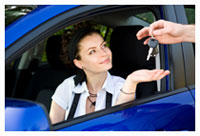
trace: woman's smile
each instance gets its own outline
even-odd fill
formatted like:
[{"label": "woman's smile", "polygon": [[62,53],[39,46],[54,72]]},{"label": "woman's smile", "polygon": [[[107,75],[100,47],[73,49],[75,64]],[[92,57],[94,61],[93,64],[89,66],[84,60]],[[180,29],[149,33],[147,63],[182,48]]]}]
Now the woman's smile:
[{"label": "woman's smile", "polygon": [[108,58],[99,63],[102,64],[106,64],[110,63],[110,59]]}]

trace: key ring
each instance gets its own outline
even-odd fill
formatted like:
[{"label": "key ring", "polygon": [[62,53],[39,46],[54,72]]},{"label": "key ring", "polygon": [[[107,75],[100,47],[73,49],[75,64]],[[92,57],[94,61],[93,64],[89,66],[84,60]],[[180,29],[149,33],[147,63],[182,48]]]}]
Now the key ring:
[{"label": "key ring", "polygon": [[151,34],[151,38],[152,38],[156,39],[155,38],[153,34],[152,32]]}]

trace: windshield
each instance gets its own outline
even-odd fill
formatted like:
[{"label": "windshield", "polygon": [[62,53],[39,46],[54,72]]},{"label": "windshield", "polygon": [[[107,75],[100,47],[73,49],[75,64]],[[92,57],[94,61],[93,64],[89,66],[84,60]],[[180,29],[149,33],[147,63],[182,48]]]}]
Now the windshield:
[{"label": "windshield", "polygon": [[34,5],[14,5],[16,6],[10,5],[5,5],[5,26],[7,26],[21,17],[26,15],[26,14],[30,12],[38,6]]}]

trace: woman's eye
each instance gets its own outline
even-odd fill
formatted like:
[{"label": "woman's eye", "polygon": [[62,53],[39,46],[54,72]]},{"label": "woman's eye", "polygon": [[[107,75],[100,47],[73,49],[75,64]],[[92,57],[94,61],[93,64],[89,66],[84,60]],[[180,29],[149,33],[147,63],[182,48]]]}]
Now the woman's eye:
[{"label": "woman's eye", "polygon": [[89,55],[90,55],[96,52],[95,50],[91,50],[89,53]]},{"label": "woman's eye", "polygon": [[102,48],[106,48],[107,47],[105,42],[103,45],[102,43]]}]

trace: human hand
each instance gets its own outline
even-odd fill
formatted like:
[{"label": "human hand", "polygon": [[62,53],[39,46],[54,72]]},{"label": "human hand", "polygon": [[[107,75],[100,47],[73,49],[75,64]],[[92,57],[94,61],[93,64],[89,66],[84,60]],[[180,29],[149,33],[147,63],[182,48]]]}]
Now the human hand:
[{"label": "human hand", "polygon": [[[160,42],[158,43],[165,44],[171,44],[178,43],[186,41],[190,42],[194,42],[195,40],[195,32],[194,25],[184,25],[171,22],[163,20],[160,20],[153,23],[148,27],[146,27],[142,29],[139,31],[138,32],[136,36],[137,36],[138,40],[140,40],[145,37],[149,36],[153,36]],[[149,38],[144,41],[144,44],[147,44],[149,40]]]},{"label": "human hand", "polygon": [[130,74],[130,75],[126,78],[134,84],[137,84],[143,82],[148,82],[162,79],[164,77],[170,74],[170,71],[168,70],[156,69],[152,70],[148,70],[144,69],[145,70],[138,70]]},{"label": "human hand", "polygon": [[148,82],[162,79],[164,77],[170,73],[170,71],[168,70],[161,70],[159,69],[149,70],[143,69],[145,70],[138,70],[130,74],[126,79],[124,86],[122,88],[123,92],[122,90],[118,98],[118,99],[115,104],[117,105],[122,103],[130,101],[135,99],[135,94],[136,88],[138,83],[143,82]]},{"label": "human hand", "polygon": [[159,80],[166,76],[170,74],[170,71],[168,70],[156,69],[152,70],[142,69],[143,70],[139,70],[135,71],[128,75],[128,77],[126,79],[125,83],[123,87],[123,90],[128,93],[134,93],[136,91],[136,87],[138,83],[145,82],[149,82]]}]

